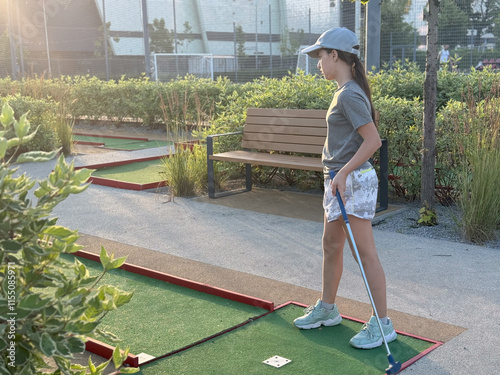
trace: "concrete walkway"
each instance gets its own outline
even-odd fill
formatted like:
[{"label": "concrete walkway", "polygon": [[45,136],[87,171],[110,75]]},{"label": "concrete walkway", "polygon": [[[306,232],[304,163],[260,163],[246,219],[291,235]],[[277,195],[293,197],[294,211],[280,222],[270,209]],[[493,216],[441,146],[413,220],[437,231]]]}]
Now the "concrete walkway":
[{"label": "concrete walkway", "polygon": [[[148,258],[160,268],[163,261],[187,262],[179,267],[180,272],[188,272],[191,265],[206,266],[206,270],[226,270],[220,275],[249,275],[260,280],[269,280],[291,287],[288,292],[293,296],[294,286],[297,291],[297,302],[314,303],[321,288],[321,245],[322,223],[314,218],[322,213],[320,203],[300,204],[312,198],[303,194],[279,192],[289,203],[282,212],[269,213],[255,208],[255,199],[261,200],[262,207],[270,206],[276,201],[271,190],[266,201],[264,190],[237,195],[244,208],[237,208],[205,200],[176,198],[174,202],[164,203],[166,197],[150,192],[136,192],[92,185],[82,194],[70,197],[54,209],[54,215],[59,217],[58,224],[79,230],[87,244],[101,241],[108,245],[127,249],[143,249],[142,253],[135,253],[135,259]],[[374,230],[375,238],[387,279],[388,301],[392,316],[402,317],[394,320],[396,329],[412,327],[411,323],[402,323],[413,315],[418,324],[429,326],[427,337],[447,341],[442,346],[401,373],[408,374],[458,375],[463,374],[498,374],[500,369],[500,251],[477,246],[430,239]],[[357,313],[368,320],[369,309],[367,295],[357,266],[351,256],[346,256],[339,296],[357,306],[363,306]],[[53,168],[54,162],[40,164],[24,164],[19,168],[35,178],[45,178]],[[445,327],[455,329],[455,334],[443,338],[433,326],[440,323]],[[308,220],[291,213],[296,205],[301,211],[310,210]],[[305,290],[316,292],[316,296],[300,293]],[[211,277],[200,272],[198,277]]]}]

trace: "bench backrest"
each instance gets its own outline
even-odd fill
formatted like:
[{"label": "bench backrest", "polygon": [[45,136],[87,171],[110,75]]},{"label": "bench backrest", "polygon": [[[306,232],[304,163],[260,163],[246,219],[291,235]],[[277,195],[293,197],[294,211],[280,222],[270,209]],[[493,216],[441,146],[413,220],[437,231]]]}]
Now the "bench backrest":
[{"label": "bench backrest", "polygon": [[263,109],[251,108],[247,110],[247,114],[242,143],[243,148],[273,151],[279,151],[300,153],[321,154],[326,136],[326,110],[279,109]]},{"label": "bench backrest", "polygon": [[[247,114],[242,143],[242,148],[262,150],[317,154],[321,156],[327,132],[326,123],[326,110],[284,109],[269,109],[251,108],[247,110]],[[380,114],[376,110],[375,117],[375,123],[378,125]]]}]

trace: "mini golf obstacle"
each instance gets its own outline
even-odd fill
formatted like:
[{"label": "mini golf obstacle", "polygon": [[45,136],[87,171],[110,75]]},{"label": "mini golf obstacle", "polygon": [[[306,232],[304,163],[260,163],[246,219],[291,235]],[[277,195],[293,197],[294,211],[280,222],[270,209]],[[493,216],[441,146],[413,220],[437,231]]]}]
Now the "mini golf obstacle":
[{"label": "mini golf obstacle", "polygon": [[105,148],[111,150],[131,151],[135,150],[158,147],[167,146],[171,145],[172,142],[157,140],[150,140],[149,138],[141,137],[135,137],[111,135],[101,135],[82,133],[75,132],[73,134],[74,144],[89,145],[101,148]]},{"label": "mini golf obstacle", "polygon": [[[156,189],[166,186],[168,182],[160,178],[159,173],[155,173],[154,169],[160,165],[159,160],[171,156],[167,153],[163,155],[110,162],[75,167],[75,169],[80,169],[84,168],[96,170],[89,179],[88,182],[98,185],[137,191]],[[170,146],[174,145],[174,149],[177,150],[181,148],[193,150],[194,145],[199,143],[199,141],[165,142],[166,141],[151,141],[146,138],[142,138],[119,136],[101,136],[78,133],[73,133],[76,137],[87,140],[77,140],[76,143],[124,151],[131,151],[143,148]],[[115,148],[107,147],[112,145],[116,146]]]},{"label": "mini golf obstacle", "polygon": [[[94,169],[97,171],[89,178],[88,182],[98,185],[138,191],[153,189],[166,186],[167,181],[161,179],[159,174],[156,179],[144,181],[144,175],[139,175],[139,180],[127,180],[126,173],[123,169],[121,172],[118,168],[123,167],[127,168],[131,167],[136,168],[136,173],[140,173],[141,167],[146,168],[150,168],[159,165],[159,160],[170,155],[162,155],[160,156],[156,156],[120,161],[95,164],[75,167],[75,170],[84,168],[89,169]],[[110,175],[114,176],[114,178],[106,177]]]},{"label": "mini golf obstacle", "polygon": [[[243,370],[249,374],[265,374],[285,366],[288,374],[320,373],[327,369],[335,369],[335,373],[346,375],[353,374],[382,374],[387,364],[386,354],[383,348],[368,350],[355,349],[348,344],[349,338],[358,332],[364,322],[344,315],[343,323],[335,327],[324,327],[314,330],[298,330],[293,325],[293,320],[301,314],[306,305],[290,302],[277,307],[271,302],[125,263],[116,273],[119,283],[110,282],[128,291],[128,281],[134,279],[139,283],[131,302],[116,311],[138,316],[116,316],[114,321],[106,319],[117,314],[109,314],[102,323],[112,332],[124,339],[122,347],[130,346],[131,352],[126,362],[131,366],[141,366],[141,373],[158,375],[175,373],[190,374],[204,374],[208,373],[233,374]],[[391,350],[402,364],[402,370],[443,344],[437,341],[398,331],[398,339],[390,344]],[[89,339],[86,346],[88,350],[106,358],[111,356],[113,349],[112,344]],[[181,295],[179,302],[171,301],[169,295],[162,295],[165,284],[185,289],[186,296]],[[81,251],[74,254],[90,267],[100,267],[98,255]],[[209,298],[217,298],[217,309],[209,312],[196,309],[212,303]],[[201,323],[205,324],[209,317],[216,319],[208,329],[192,319],[202,316]],[[139,310],[124,311],[133,302],[135,298],[140,305]],[[163,310],[173,322],[154,315],[156,310]],[[116,333],[116,328],[125,325],[125,329]],[[186,317],[189,324],[181,320]],[[198,312],[190,317],[192,311]]]}]

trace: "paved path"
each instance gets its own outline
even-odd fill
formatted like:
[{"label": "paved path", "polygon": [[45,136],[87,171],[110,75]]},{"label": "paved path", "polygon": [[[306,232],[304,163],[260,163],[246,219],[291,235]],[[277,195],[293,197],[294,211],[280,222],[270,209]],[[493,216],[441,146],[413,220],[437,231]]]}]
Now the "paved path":
[{"label": "paved path", "polygon": [[[163,203],[164,197],[150,192],[135,192],[93,185],[83,193],[69,198],[53,211],[59,218],[58,223],[87,234],[238,271],[244,272],[316,290],[321,290],[321,245],[322,223],[244,210],[189,199],[175,198],[175,202]],[[460,375],[478,374],[491,375],[500,373],[500,250],[380,231],[375,229],[374,233],[381,260],[386,272],[388,288],[388,300],[391,309],[463,327],[465,331],[402,372],[406,374]],[[366,293],[357,266],[351,257],[346,256],[344,273],[338,295],[357,301],[367,302]],[[54,162],[39,165],[27,164],[21,166],[21,170],[36,178],[43,178],[51,172]]]}]

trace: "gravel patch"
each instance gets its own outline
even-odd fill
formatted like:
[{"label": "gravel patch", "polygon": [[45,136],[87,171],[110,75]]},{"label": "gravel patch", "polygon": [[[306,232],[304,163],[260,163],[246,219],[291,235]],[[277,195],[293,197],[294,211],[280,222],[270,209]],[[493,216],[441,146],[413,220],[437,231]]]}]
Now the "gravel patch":
[{"label": "gravel patch", "polygon": [[[412,235],[463,243],[472,243],[464,239],[460,233],[461,213],[458,207],[454,206],[445,207],[440,205],[436,206],[437,218],[438,224],[434,226],[422,226],[417,223],[419,219],[419,202],[413,202],[403,205],[401,209],[391,213],[386,214],[374,219],[373,224],[374,229],[384,231],[388,231]],[[496,234],[496,239],[482,244],[473,243],[475,245],[481,245],[489,248],[500,249],[500,228]]]}]

